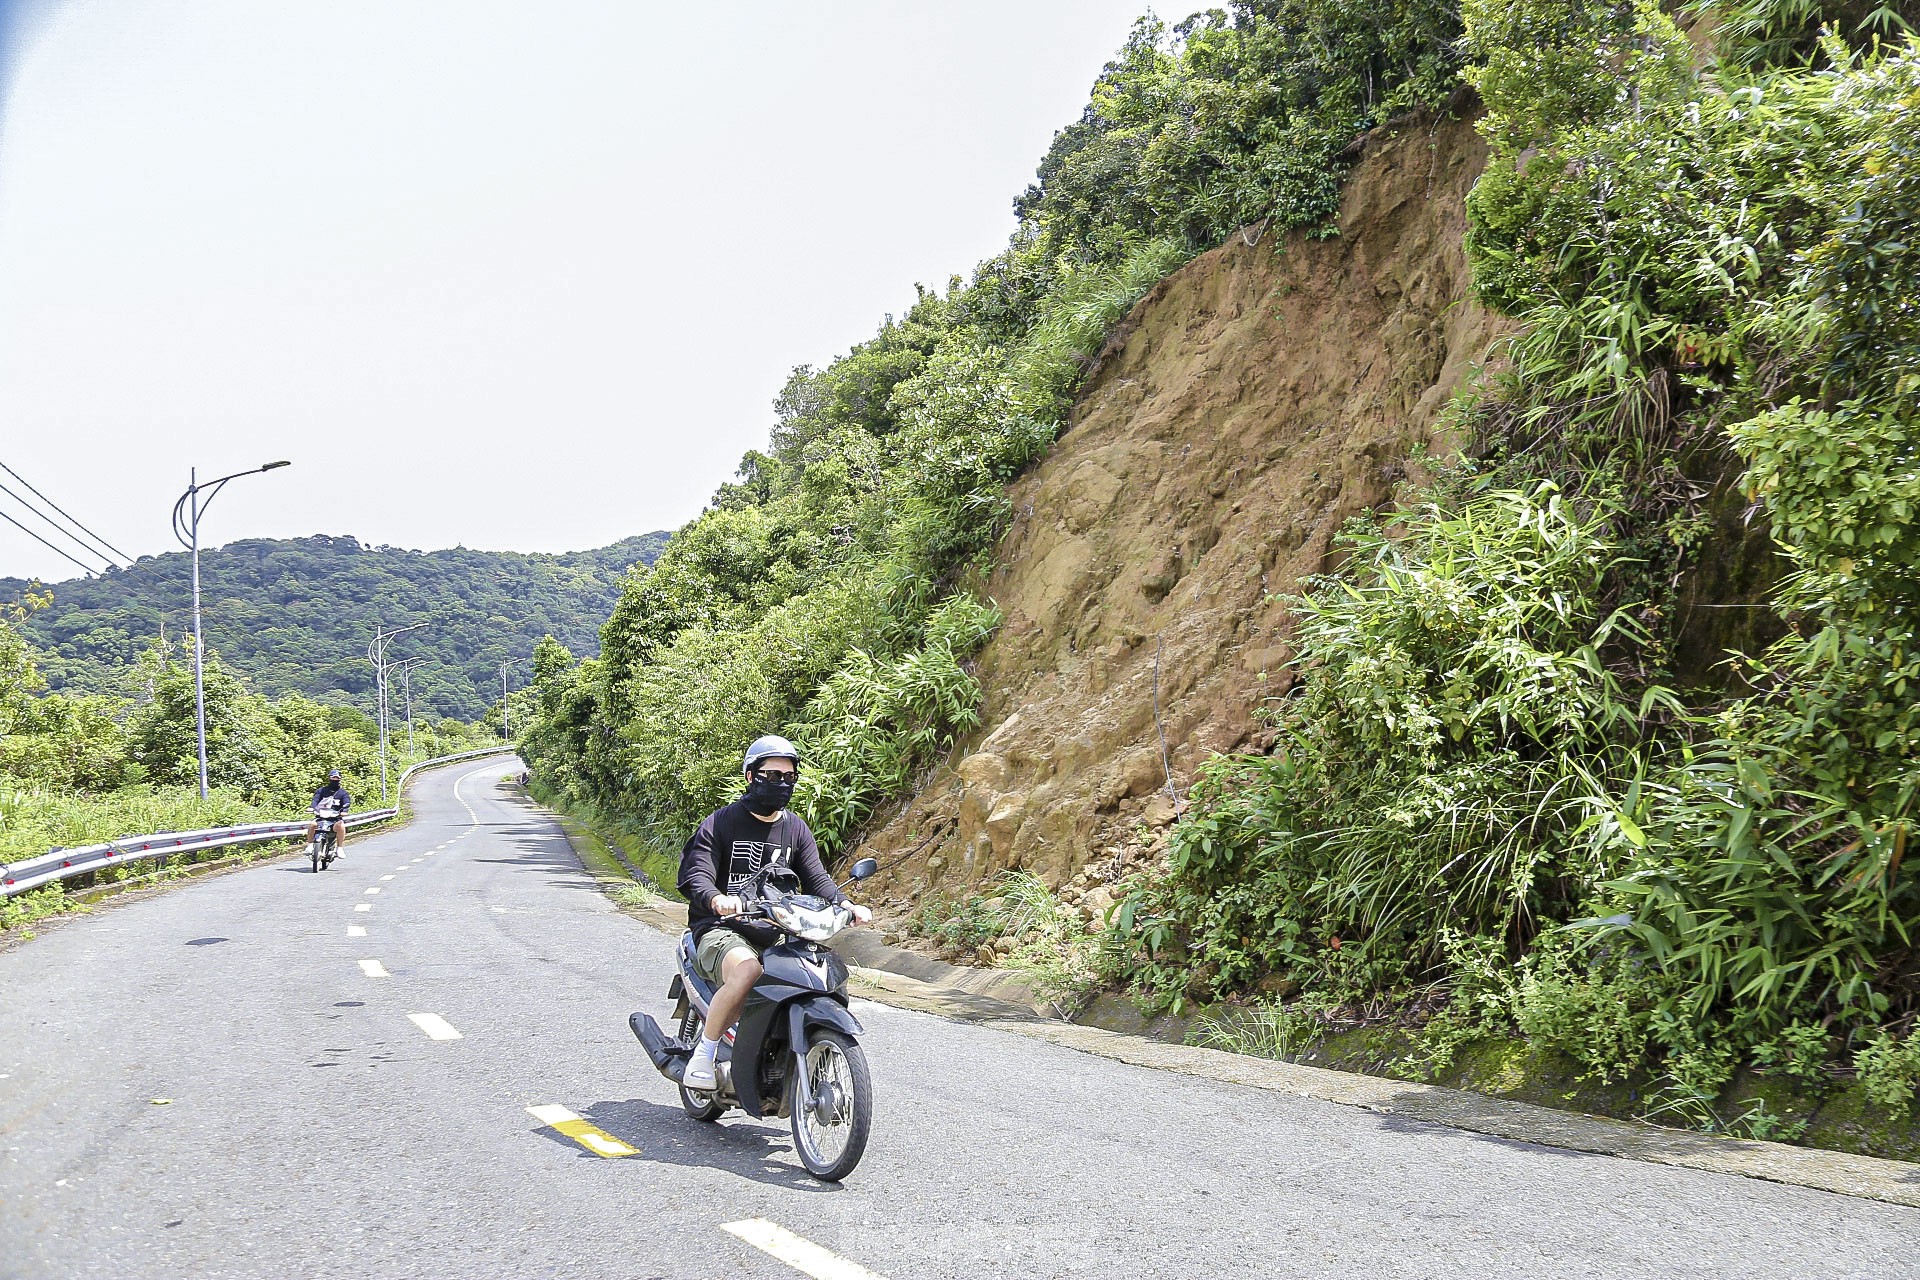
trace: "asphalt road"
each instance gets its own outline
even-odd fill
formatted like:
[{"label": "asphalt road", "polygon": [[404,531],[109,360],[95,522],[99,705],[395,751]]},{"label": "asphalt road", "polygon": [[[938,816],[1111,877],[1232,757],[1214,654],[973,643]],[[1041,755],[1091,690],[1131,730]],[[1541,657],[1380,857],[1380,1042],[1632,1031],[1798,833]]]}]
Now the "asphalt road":
[{"label": "asphalt road", "polygon": [[[214,877],[54,928],[0,957],[0,1277],[450,1276],[789,1277],[805,1274],[722,1227],[757,1219],[892,1280],[982,1276],[1779,1277],[1915,1275],[1920,1211],[1746,1179],[1527,1146],[1346,1108],[1127,1066],[1000,1032],[856,1001],[878,1090],[872,1143],[862,1167],[839,1188],[816,1183],[798,1166],[784,1123],[687,1120],[624,1025],[634,1007],[664,1014],[672,942],[610,908],[550,822],[496,785],[514,766],[495,759],[422,778],[412,827],[355,841],[335,869],[316,877],[292,861]],[[528,1114],[529,1106],[562,1106],[639,1153],[606,1159]]]}]

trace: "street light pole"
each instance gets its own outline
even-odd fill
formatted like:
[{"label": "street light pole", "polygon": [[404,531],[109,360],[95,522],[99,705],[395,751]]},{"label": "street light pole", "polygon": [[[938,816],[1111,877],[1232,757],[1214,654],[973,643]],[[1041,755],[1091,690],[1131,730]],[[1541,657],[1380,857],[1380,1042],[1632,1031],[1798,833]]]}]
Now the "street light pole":
[{"label": "street light pole", "polygon": [[509,672],[523,660],[510,658],[502,663],[499,668],[502,682],[502,735],[504,740],[511,742],[509,699]]},{"label": "street light pole", "polygon": [[[191,562],[193,631],[193,656],[196,700],[196,735],[199,797],[204,801],[209,793],[204,688],[200,574],[198,556],[198,521],[223,486],[233,479],[292,465],[285,460],[268,463],[256,468],[228,475],[204,484],[197,482],[197,468],[190,468],[190,486],[174,504],[172,521],[177,540],[190,552]],[[204,489],[206,493],[204,500],[199,496]]]},{"label": "street light pole", "polygon": [[388,721],[385,650],[386,645],[397,636],[427,626],[426,621],[389,631],[378,629],[368,646],[367,655],[375,669],[376,683],[376,715],[378,732],[381,773],[382,805],[388,802],[388,763],[387,759]]},{"label": "street light pole", "polygon": [[403,680],[403,702],[408,738],[408,756],[414,755],[415,748],[411,709],[411,696],[410,679],[412,668],[430,660],[430,655],[416,655],[393,664],[399,671]]}]

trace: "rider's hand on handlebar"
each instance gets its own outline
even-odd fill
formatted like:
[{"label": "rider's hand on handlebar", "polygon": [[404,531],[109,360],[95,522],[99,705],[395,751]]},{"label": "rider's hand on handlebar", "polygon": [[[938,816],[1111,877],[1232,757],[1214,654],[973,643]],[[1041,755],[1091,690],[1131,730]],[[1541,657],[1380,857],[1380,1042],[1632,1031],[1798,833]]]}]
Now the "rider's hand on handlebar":
[{"label": "rider's hand on handlebar", "polygon": [[869,924],[872,919],[872,913],[869,908],[848,902],[848,907],[856,924],[862,925]]},{"label": "rider's hand on handlebar", "polygon": [[739,914],[743,907],[742,899],[736,895],[715,895],[710,905],[717,916],[728,917]]}]

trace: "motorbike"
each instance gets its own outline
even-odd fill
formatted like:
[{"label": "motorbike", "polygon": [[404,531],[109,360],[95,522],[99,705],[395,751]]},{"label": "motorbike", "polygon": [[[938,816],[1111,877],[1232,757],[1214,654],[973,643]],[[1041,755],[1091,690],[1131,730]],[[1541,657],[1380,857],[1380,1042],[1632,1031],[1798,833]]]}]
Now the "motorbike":
[{"label": "motorbike", "polygon": [[330,865],[338,855],[338,843],[333,824],[341,817],[337,805],[323,803],[313,806],[311,810],[316,826],[308,847],[313,872],[317,873]]},{"label": "motorbike", "polygon": [[[798,891],[798,880],[784,868],[769,868],[747,884],[739,918],[770,924],[785,937],[761,953],[762,975],[752,989],[737,1024],[720,1043],[714,1091],[691,1091],[680,1081],[700,1035],[715,988],[697,973],[691,932],[678,942],[677,969],[667,989],[678,1034],[671,1038],[648,1013],[633,1012],[628,1024],[660,1073],[679,1086],[681,1106],[692,1119],[710,1123],[736,1105],[749,1116],[788,1118],[797,1152],[808,1171],[823,1181],[838,1182],[855,1169],[868,1141],[872,1101],[871,1075],[858,1038],[864,1030],[848,1008],[848,966],[823,944],[855,921],[850,909]],[[874,859],[861,859],[850,871],[850,880],[866,879],[878,870]]]}]

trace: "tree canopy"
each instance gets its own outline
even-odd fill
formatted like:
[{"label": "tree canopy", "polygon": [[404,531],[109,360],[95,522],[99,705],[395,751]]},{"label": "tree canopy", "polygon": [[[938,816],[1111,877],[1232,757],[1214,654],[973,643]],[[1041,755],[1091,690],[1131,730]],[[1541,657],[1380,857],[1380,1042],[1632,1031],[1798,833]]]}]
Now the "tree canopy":
[{"label": "tree canopy", "polygon": [[[209,645],[267,696],[295,693],[326,703],[372,709],[373,672],[364,651],[375,630],[425,622],[426,628],[394,644],[392,658],[424,657],[410,673],[415,714],[474,720],[499,701],[501,663],[527,660],[540,637],[553,635],[575,652],[592,653],[629,569],[657,558],[667,535],[655,532],[593,550],[555,555],[457,549],[429,552],[365,546],[348,536],[242,540],[201,552],[202,610]],[[128,682],[144,651],[163,636],[176,640],[191,633],[190,558],[182,552],[142,558],[128,568],[47,586],[50,603],[19,622],[23,636],[41,650],[40,665],[47,687],[59,691],[131,694]],[[0,599],[18,599],[34,584],[0,578]],[[524,682],[529,670],[522,664],[514,683]]]}]

